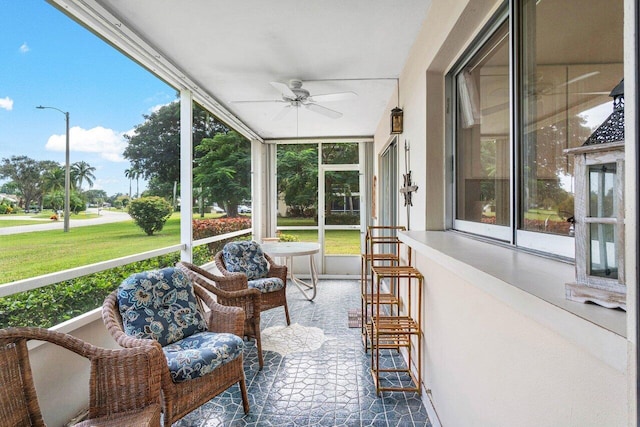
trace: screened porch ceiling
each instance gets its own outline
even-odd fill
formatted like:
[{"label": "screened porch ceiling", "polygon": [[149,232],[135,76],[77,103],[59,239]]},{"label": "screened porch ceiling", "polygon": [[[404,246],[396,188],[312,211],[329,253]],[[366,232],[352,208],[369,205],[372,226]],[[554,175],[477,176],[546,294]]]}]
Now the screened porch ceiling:
[{"label": "screened porch ceiling", "polygon": [[[397,80],[431,2],[427,0],[333,0],[311,1],[287,0],[268,1],[262,0],[192,0],[188,1],[160,0],[49,0],[53,4],[176,88],[192,90],[195,100],[247,136],[261,140],[312,137],[372,136],[381,118],[388,116],[387,104],[396,97]],[[282,91],[269,82],[289,83],[291,79],[299,79],[311,96],[347,92],[354,92],[340,97],[346,99],[317,101],[316,106],[293,106],[282,98]],[[249,101],[279,101],[277,102],[236,102]]]}]

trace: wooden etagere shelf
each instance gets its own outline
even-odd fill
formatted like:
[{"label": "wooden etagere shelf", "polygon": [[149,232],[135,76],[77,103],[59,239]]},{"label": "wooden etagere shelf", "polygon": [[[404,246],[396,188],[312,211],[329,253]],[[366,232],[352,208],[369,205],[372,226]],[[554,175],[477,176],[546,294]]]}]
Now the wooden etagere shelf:
[{"label": "wooden etagere shelf", "polygon": [[361,256],[361,309],[362,317],[361,328],[363,343],[367,351],[371,348],[371,320],[374,303],[383,305],[387,311],[396,312],[399,302],[396,292],[396,282],[389,282],[389,289],[382,293],[374,294],[372,266],[398,266],[399,259],[400,242],[396,235],[397,231],[406,229],[403,227],[369,226],[365,238],[365,252]]},{"label": "wooden etagere shelf", "polygon": [[[382,391],[407,391],[420,392],[422,353],[422,292],[424,281],[422,274],[415,268],[411,266],[411,249],[408,248],[408,265],[400,265],[400,251],[401,243],[394,234],[405,227],[369,227],[366,236],[365,252],[362,256],[362,271],[361,276],[363,321],[362,326],[363,341],[367,351],[371,349],[371,371],[378,395]],[[406,368],[384,368],[381,362],[382,352],[390,350],[405,350],[407,361]],[[410,378],[411,386],[401,381],[397,384],[386,384],[385,373],[396,373]],[[400,296],[400,290],[404,290],[402,302]],[[418,318],[411,317],[414,312]],[[401,315],[401,301],[403,310]],[[413,366],[417,367],[414,373]]]}]

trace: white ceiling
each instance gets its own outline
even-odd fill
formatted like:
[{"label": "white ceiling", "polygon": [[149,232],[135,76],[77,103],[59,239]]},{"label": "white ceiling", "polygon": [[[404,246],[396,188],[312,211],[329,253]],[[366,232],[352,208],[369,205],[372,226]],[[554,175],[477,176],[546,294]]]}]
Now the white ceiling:
[{"label": "white ceiling", "polygon": [[[380,119],[390,114],[386,109],[387,103],[395,98],[396,82],[430,5],[430,0],[332,0],[312,1],[290,0],[134,0],[50,0],[114,44],[114,37],[105,37],[105,31],[119,31],[117,38],[141,39],[143,45],[152,48],[153,55],[183,73],[187,80],[237,118],[263,139],[340,136],[372,136]],[[332,119],[304,108],[294,108],[282,119],[274,120],[285,103],[236,103],[232,101],[281,99],[280,93],[269,83],[273,81],[287,83],[291,79],[300,79],[311,95],[348,91],[356,92],[359,96],[349,100],[328,102],[321,105],[343,113],[343,117]],[[118,47],[152,69],[128,44]],[[80,14],[73,8],[93,11]]]}]

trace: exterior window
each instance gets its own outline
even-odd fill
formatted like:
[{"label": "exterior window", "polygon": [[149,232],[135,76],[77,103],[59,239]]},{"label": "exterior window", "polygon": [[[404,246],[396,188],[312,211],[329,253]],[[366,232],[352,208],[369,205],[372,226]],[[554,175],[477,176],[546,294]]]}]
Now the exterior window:
[{"label": "exterior window", "polygon": [[522,38],[521,63],[522,76],[521,107],[522,125],[521,130],[521,202],[520,229],[568,236],[570,224],[565,220],[573,215],[574,198],[573,191],[573,161],[562,153],[564,149],[580,146],[611,112],[611,99],[607,96],[623,77],[623,41],[622,37],[623,1],[591,2],[576,0],[562,2],[525,0],[523,4],[521,34]]},{"label": "exterior window", "polygon": [[[455,158],[453,228],[502,240],[521,247],[573,258],[574,244],[567,219],[574,214],[574,194],[573,163],[563,150],[580,146],[611,112],[610,91],[623,79],[623,0],[612,0],[608,2],[511,0],[510,5],[469,50],[449,75],[453,103],[452,138]],[[509,33],[509,20],[515,20],[513,34]]]},{"label": "exterior window", "polygon": [[[475,231],[481,233],[488,228],[490,234],[500,233],[493,225],[509,227],[510,223],[510,164],[511,154],[509,86],[509,42],[508,23],[504,22],[498,29],[470,59],[455,77],[457,87],[456,152],[457,189],[456,206],[456,220],[484,224],[483,228],[475,226]],[[505,238],[509,238],[509,232],[507,228]]]}]

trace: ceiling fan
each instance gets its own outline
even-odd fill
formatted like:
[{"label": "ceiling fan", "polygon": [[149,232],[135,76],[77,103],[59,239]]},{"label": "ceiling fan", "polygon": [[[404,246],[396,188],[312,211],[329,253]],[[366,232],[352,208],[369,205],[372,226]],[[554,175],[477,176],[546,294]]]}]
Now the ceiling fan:
[{"label": "ceiling fan", "polygon": [[334,119],[340,118],[342,113],[319,104],[319,102],[328,102],[352,99],[358,96],[356,93],[351,91],[315,95],[311,95],[310,92],[302,87],[303,83],[300,79],[291,79],[288,84],[280,82],[269,82],[273,87],[281,93],[281,99],[265,100],[232,101],[235,103],[285,103],[284,107],[274,118],[274,120],[281,119],[293,108],[298,108],[302,105],[309,110]]}]

